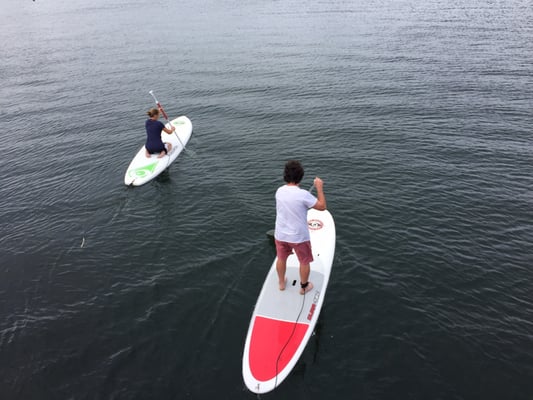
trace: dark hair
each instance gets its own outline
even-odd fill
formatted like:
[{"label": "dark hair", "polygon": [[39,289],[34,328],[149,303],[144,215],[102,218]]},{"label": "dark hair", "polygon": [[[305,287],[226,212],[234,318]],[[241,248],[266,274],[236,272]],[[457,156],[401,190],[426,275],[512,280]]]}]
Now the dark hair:
[{"label": "dark hair", "polygon": [[304,170],[299,160],[290,160],[286,162],[284,172],[284,181],[288,183],[292,183],[299,184],[302,179],[304,175]]},{"label": "dark hair", "polygon": [[159,115],[159,110],[156,108],[151,108],[147,113],[147,115],[151,118],[157,115]]}]

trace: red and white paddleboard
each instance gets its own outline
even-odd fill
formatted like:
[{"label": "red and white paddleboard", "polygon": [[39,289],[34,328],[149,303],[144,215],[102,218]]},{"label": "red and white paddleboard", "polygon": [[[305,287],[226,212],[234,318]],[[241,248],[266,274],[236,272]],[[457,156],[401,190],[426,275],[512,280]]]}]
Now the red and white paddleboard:
[{"label": "red and white paddleboard", "polygon": [[275,259],[269,271],[253,312],[245,343],[242,368],[244,381],[249,390],[255,393],[266,393],[277,387],[289,374],[297,362],[314,330],[324,299],[331,271],[334,256],[336,235],[334,221],[328,210],[320,211],[311,208],[308,212],[308,223],[314,260],[311,264],[310,280],[315,287],[304,295],[300,295],[299,261],[294,253],[288,257],[286,274],[287,282],[285,291],[279,290]]}]

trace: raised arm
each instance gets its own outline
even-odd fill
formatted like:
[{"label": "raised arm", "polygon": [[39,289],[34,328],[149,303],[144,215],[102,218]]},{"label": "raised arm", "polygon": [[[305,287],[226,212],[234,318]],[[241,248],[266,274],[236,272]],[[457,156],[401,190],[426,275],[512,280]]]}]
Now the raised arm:
[{"label": "raised arm", "polygon": [[326,199],[323,190],[323,180],[318,177],[317,176],[314,180],[314,185],[316,189],[317,193],[317,201],[313,207],[312,208],[322,211],[327,209]]}]

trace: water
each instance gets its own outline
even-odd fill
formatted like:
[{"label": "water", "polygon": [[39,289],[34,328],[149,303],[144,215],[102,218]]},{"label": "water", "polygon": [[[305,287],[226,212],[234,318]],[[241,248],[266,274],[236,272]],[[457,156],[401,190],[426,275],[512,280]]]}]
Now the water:
[{"label": "water", "polygon": [[[0,238],[0,398],[6,399],[252,399],[240,376],[242,349],[253,307],[275,252],[265,233],[274,226],[274,190],[281,184],[282,165],[289,158],[300,158],[306,169],[305,188],[316,174],[324,179],[328,206],[337,224],[337,249],[330,284],[316,333],[290,377],[264,399],[531,399],[533,395],[533,223],[533,147],[531,143],[533,70],[533,14],[529,1],[318,1],[148,1],[140,0],[9,1],[0,12],[2,43],[0,114],[1,133]],[[186,113],[195,127],[189,146],[195,155],[182,155],[160,179],[135,189],[122,184],[125,168],[143,142],[145,111],[153,105],[148,90],[153,90],[171,117]]]}]

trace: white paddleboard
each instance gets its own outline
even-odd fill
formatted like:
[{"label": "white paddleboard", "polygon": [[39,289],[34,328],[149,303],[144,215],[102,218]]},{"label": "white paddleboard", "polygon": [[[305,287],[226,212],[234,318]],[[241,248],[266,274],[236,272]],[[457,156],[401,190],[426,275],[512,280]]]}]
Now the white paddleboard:
[{"label": "white paddleboard", "polygon": [[[172,144],[172,149],[168,154],[158,159],[158,154],[153,154],[149,157],[146,157],[145,146],[143,145],[129,165],[125,174],[124,181],[126,185],[140,186],[148,182],[156,177],[167,168],[178,156],[183,150],[190,138],[192,133],[192,122],[185,116],[181,116],[169,122],[176,128],[175,132],[168,134],[164,132],[161,133],[163,142],[167,142]],[[170,128],[169,123],[165,127]]]},{"label": "white paddleboard", "polygon": [[310,280],[315,287],[304,295],[300,294],[299,262],[295,254],[291,254],[287,260],[287,268],[286,273],[287,283],[285,291],[279,290],[275,259],[269,271],[255,306],[247,334],[243,357],[242,369],[244,381],[249,390],[255,393],[266,393],[277,387],[289,374],[297,362],[314,330],[324,299],[331,271],[334,256],[336,235],[334,221],[328,210],[320,211],[311,208],[308,212],[308,223],[314,260],[311,264]]}]

